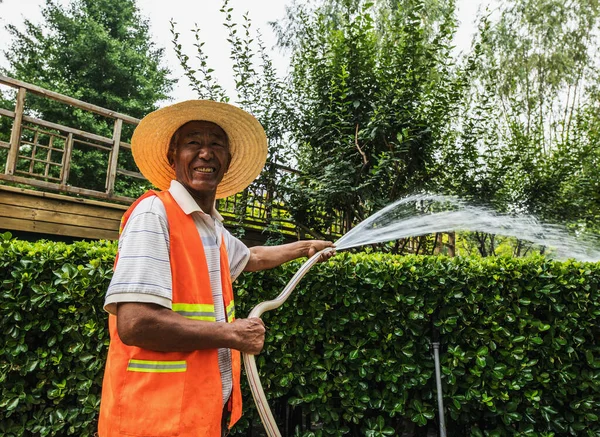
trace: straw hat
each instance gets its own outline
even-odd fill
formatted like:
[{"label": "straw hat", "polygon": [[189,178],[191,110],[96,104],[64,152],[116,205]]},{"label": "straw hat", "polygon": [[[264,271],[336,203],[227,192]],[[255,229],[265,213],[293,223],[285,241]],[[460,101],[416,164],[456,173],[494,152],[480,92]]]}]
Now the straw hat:
[{"label": "straw hat", "polygon": [[246,111],[230,104],[206,100],[190,100],[168,106],[157,110],[144,117],[134,131],[131,142],[132,153],[135,161],[142,174],[153,184],[161,190],[168,189],[172,180],[177,177],[167,158],[171,138],[178,128],[190,121],[210,121],[220,126],[228,136],[232,158],[229,169],[217,189],[216,198],[228,197],[243,190],[259,175],[266,161],[267,151],[267,140],[265,132],[258,120]]}]

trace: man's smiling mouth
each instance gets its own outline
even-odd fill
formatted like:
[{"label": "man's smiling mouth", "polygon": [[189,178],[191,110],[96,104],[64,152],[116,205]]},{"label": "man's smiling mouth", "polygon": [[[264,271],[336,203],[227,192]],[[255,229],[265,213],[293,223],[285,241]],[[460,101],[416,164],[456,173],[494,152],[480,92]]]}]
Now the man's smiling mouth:
[{"label": "man's smiling mouth", "polygon": [[215,172],[215,168],[209,167],[196,167],[195,166],[194,171],[204,173],[213,173]]}]

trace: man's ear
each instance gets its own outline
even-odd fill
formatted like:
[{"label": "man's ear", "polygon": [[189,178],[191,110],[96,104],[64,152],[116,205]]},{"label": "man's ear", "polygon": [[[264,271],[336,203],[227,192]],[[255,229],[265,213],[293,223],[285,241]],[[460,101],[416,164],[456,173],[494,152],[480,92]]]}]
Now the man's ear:
[{"label": "man's ear", "polygon": [[175,158],[178,140],[179,138],[179,128],[173,135],[169,143],[169,145],[167,153],[167,160],[171,168],[175,169]]},{"label": "man's ear", "polygon": [[174,150],[171,148],[170,147],[167,153],[167,159],[169,164],[171,168],[175,169],[175,163]]}]

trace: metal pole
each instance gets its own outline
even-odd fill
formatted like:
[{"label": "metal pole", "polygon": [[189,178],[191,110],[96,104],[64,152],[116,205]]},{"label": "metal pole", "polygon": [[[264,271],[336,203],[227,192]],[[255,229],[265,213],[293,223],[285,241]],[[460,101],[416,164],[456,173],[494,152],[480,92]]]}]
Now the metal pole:
[{"label": "metal pole", "polygon": [[434,327],[434,340],[432,344],[433,349],[435,366],[436,382],[436,386],[438,406],[439,425],[440,431],[439,433],[440,437],[446,437],[446,429],[444,411],[442,391],[441,371],[441,367],[439,355],[440,344],[438,340],[439,332]]}]

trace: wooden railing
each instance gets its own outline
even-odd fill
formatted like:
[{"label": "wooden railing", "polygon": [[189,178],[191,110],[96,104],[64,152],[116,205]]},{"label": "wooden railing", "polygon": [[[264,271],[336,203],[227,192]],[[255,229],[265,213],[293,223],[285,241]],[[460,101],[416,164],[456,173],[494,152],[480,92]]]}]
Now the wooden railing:
[{"label": "wooden railing", "polygon": [[[0,84],[16,89],[14,110],[0,108],[0,118],[7,117],[12,120],[9,142],[0,140],[0,157],[5,156],[4,174],[0,172],[0,182],[26,185],[42,191],[54,191],[73,196],[129,205],[135,198],[120,193],[116,188],[119,178],[145,180],[133,163],[130,144],[123,139],[124,125],[130,125],[129,132],[139,123],[139,119],[113,111],[14,79],[0,75]],[[321,236],[294,223],[283,199],[276,199],[277,191],[266,187],[253,187],[245,193],[221,200],[217,207],[231,224],[258,229],[269,227],[287,235],[306,236]],[[112,122],[112,136],[108,137],[35,117],[26,108],[26,98],[30,94],[53,100],[63,104],[99,115]],[[75,162],[74,154],[76,150],[97,151],[105,157],[106,167],[100,171],[106,172],[104,187],[86,187],[82,181],[77,184],[72,182],[71,169]],[[270,163],[270,170],[282,175],[294,170]],[[129,157],[125,161],[131,163],[132,168],[123,168],[118,165],[123,161],[124,153]]]},{"label": "wooden railing", "polygon": [[[131,203],[134,199],[115,194],[115,181],[118,174],[123,174],[140,179],[144,179],[141,173],[117,168],[120,149],[131,149],[128,143],[121,141],[122,128],[124,123],[135,125],[139,123],[138,119],[66,96],[14,79],[0,75],[0,83],[17,89],[16,101],[14,112],[0,107],[0,116],[8,117],[13,119],[9,143],[0,141],[0,147],[8,148],[4,174],[0,174],[0,180],[28,185],[38,188],[105,200],[110,200],[123,203]],[[113,134],[110,138],[26,115],[25,104],[27,92],[54,100],[80,109],[98,114],[113,120]],[[109,153],[105,187],[103,191],[74,186],[69,183],[70,168],[73,150],[78,146],[89,147]],[[43,152],[40,159],[39,151]]]}]

